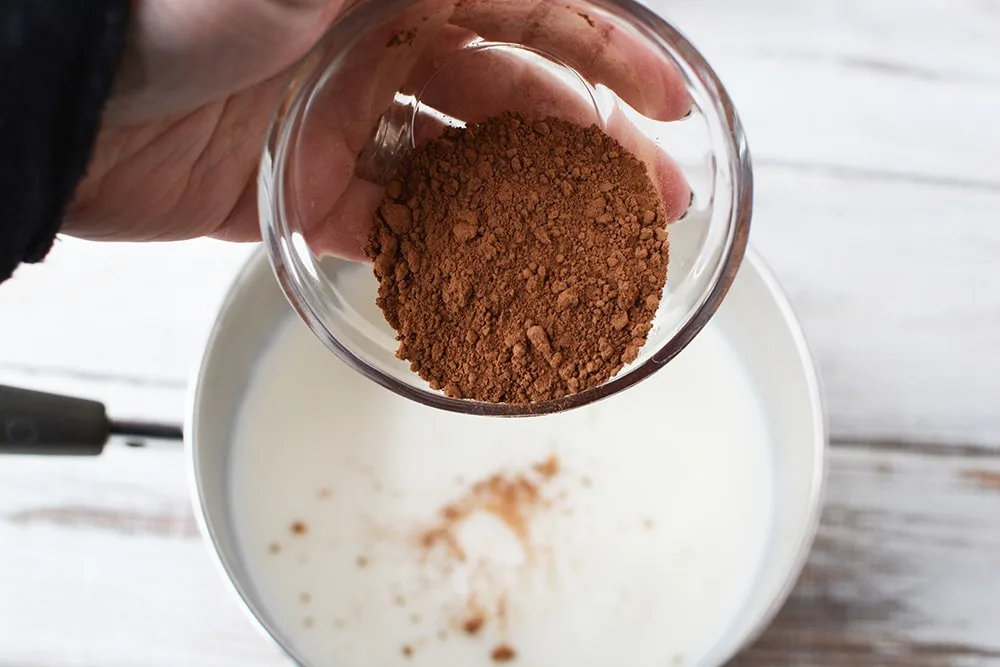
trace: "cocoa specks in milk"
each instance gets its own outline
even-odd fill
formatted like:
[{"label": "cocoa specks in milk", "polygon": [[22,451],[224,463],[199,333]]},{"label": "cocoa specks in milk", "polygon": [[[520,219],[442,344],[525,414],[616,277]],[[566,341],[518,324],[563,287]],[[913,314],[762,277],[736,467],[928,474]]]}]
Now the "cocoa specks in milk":
[{"label": "cocoa specks in milk", "polygon": [[585,128],[553,117],[536,122],[508,113],[462,129],[448,129],[440,138],[419,146],[405,158],[379,209],[367,251],[380,284],[377,302],[399,339],[398,357],[410,361],[412,370],[449,396],[496,403],[524,404],[563,397],[602,384],[635,359],[650,330],[666,280],[668,249],[666,217],[644,164],[595,126]]}]

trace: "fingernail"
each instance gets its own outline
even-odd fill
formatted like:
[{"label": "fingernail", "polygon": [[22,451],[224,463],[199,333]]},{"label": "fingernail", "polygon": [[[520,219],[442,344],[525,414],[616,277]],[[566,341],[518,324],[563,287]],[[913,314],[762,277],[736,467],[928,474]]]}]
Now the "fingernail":
[{"label": "fingernail", "polygon": [[694,205],[695,199],[694,191],[690,191],[689,205],[682,215],[673,222],[679,222],[683,220],[687,217]]}]

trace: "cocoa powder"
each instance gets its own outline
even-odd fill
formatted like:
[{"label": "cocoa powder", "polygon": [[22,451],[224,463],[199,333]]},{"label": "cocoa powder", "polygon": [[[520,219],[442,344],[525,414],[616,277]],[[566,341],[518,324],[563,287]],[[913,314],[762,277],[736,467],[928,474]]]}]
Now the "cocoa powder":
[{"label": "cocoa powder", "polygon": [[410,361],[412,370],[449,396],[496,403],[524,404],[563,397],[604,383],[635,358],[645,342],[666,281],[668,250],[666,217],[644,164],[595,126],[585,128],[553,117],[536,122],[509,112],[463,129],[451,129],[407,154],[378,211],[367,251],[380,284],[377,303],[398,335],[398,357]]}]

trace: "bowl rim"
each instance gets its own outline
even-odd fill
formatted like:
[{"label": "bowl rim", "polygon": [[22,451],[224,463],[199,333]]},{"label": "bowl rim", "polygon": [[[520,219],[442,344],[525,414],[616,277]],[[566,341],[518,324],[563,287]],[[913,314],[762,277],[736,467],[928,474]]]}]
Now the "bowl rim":
[{"label": "bowl rim", "polygon": [[714,96],[714,112],[725,130],[729,167],[733,177],[731,206],[725,240],[709,286],[673,336],[642,363],[600,385],[565,397],[529,404],[492,403],[450,398],[427,387],[411,385],[379,369],[330,332],[312,296],[304,288],[303,274],[320,275],[317,259],[308,251],[308,265],[303,267],[290,238],[292,234],[281,212],[284,201],[280,175],[284,174],[289,142],[293,141],[295,128],[315,90],[316,81],[326,73],[315,66],[332,43],[346,43],[363,28],[367,11],[390,13],[414,0],[367,0],[356,4],[338,20],[305,59],[283,94],[268,129],[258,179],[258,206],[262,238],[276,279],[293,309],[323,344],[351,368],[390,391],[427,406],[448,411],[481,416],[523,417],[544,415],[576,409],[610,397],[650,377],[686,348],[713,316],[726,297],[746,254],[752,218],[754,185],[750,152],[742,125],[733,102],[713,68],[687,38],[655,12],[633,0],[586,0],[606,11],[629,14],[644,37],[662,45],[666,42],[683,57],[685,68]]},{"label": "bowl rim", "polygon": [[830,451],[829,418],[822,381],[817,362],[800,321],[788,297],[776,275],[769,265],[754,248],[747,249],[745,265],[752,269],[765,288],[792,338],[807,387],[813,431],[811,443],[814,463],[809,484],[809,494],[806,504],[808,518],[799,537],[794,556],[781,585],[772,592],[770,600],[754,623],[749,624],[728,649],[718,654],[715,665],[723,666],[759,638],[773,622],[795,588],[811,554],[820,527],[827,494]]},{"label": "bowl rim", "polygon": [[[200,437],[201,408],[205,395],[211,391],[204,381],[215,362],[217,348],[224,345],[231,332],[226,326],[226,315],[246,299],[245,288],[267,270],[265,252],[254,252],[238,273],[219,310],[192,376],[186,398],[184,438],[186,462],[191,500],[197,524],[211,559],[246,616],[262,635],[298,664],[307,667],[311,665],[280,632],[253,593],[254,584],[237,551],[229,553],[220,546],[220,532],[233,532],[230,516],[214,516],[209,506],[210,494],[227,494],[226,488],[217,488],[207,485],[200,454],[204,447],[224,447],[227,454],[232,443],[207,442]],[[819,528],[826,493],[829,457],[829,427],[821,381],[815,360],[799,321],[778,280],[755,250],[748,248],[744,271],[755,273],[765,286],[767,297],[771,299],[781,315],[775,326],[784,326],[794,341],[793,350],[808,388],[813,436],[814,461],[807,504],[808,519],[797,541],[795,555],[779,586],[769,593],[769,604],[740,634],[720,634],[719,643],[708,652],[713,661],[699,667],[719,667],[750,645],[772,622],[795,587],[810,554]],[[229,501],[226,495],[221,506],[229,508]]]}]

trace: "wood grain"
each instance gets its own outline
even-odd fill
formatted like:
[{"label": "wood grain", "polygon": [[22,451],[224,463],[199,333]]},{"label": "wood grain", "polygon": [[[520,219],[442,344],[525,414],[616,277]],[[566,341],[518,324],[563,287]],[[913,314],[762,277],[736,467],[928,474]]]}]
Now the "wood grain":
[{"label": "wood grain", "polygon": [[[4,459],[0,478],[0,667],[79,667],[274,666],[285,664],[275,649],[253,629],[227,591],[196,531],[188,502],[182,452],[176,446],[137,451],[117,445],[100,460]],[[931,667],[1000,666],[1000,499],[1000,455],[984,450],[974,456],[936,447],[907,448],[853,444],[836,447],[832,455],[827,506],[816,545],[800,583],[773,626],[730,667]]]},{"label": "wood grain", "polygon": [[173,244],[100,244],[64,238],[43,264],[24,266],[0,290],[0,373],[43,374],[53,372],[81,380],[120,380],[126,384],[173,388],[185,385],[214,315],[230,283],[252,247],[204,240]]},{"label": "wood grain", "polygon": [[899,445],[876,447],[853,445],[834,449],[827,504],[814,550],[797,588],[771,628],[730,667],[851,667],[877,665],[887,667],[955,667],[965,665],[1000,665],[1000,500],[1000,455],[956,456],[946,448],[922,448],[917,453]]},{"label": "wood grain", "polygon": [[286,664],[278,652],[244,617],[201,541],[188,498],[183,452],[177,444],[137,451],[117,443],[100,458],[81,460],[5,457],[0,466],[0,667],[123,667],[232,666],[271,667]]},{"label": "wood grain", "polygon": [[996,147],[1000,145],[1000,126],[988,120],[1000,111],[1000,15],[997,0],[813,0],[805,3],[794,0],[646,0],[649,5],[674,22],[708,58],[732,94],[749,133],[751,145],[758,162],[855,168],[942,183],[964,183],[994,190],[1000,185],[1000,163],[996,159]]},{"label": "wood grain", "polygon": [[841,437],[1000,445],[1000,227],[988,221],[1000,218],[1000,190],[994,193],[871,178],[863,175],[839,175],[773,167],[757,168],[758,190],[753,237],[788,292],[819,363],[825,387],[833,432]]},{"label": "wood grain", "polygon": [[[822,368],[836,436],[1000,446],[1000,225],[1000,46],[1000,0],[757,0],[647,0],[676,23],[703,50],[731,90],[746,125],[756,165],[757,204],[751,241],[773,266],[799,312]],[[45,265],[25,268],[0,293],[0,383],[14,377],[40,387],[50,383],[79,386],[82,378],[125,380],[172,388],[184,385],[225,287],[249,248],[204,241],[171,245],[101,245],[65,240]],[[127,393],[117,411],[132,411]]]},{"label": "wood grain", "polygon": [[755,165],[757,196],[752,243],[762,251],[789,292],[822,366],[834,433],[839,436],[1000,445],[1000,234],[994,221],[1000,218],[1000,125],[990,119],[1000,117],[1000,4],[997,0],[811,0],[651,0],[647,2],[677,24],[706,55],[731,92],[746,127]]},{"label": "wood grain", "polygon": [[[824,379],[833,431],[842,441],[832,454],[828,502],[816,546],[796,591],[771,628],[731,667],[1000,667],[1000,286],[1000,0],[647,0],[691,37],[724,79],[747,127],[756,167],[757,205],[752,237],[787,289],[816,353]],[[275,667],[288,663],[246,620],[205,552],[188,501],[182,453],[171,446],[136,451],[118,445],[99,460],[3,459],[0,463],[0,667]],[[177,422],[182,416],[186,382],[226,286],[251,248],[206,241],[167,245],[94,244],[66,239],[43,265],[22,268],[0,291],[0,382],[99,398],[119,417]]]}]

